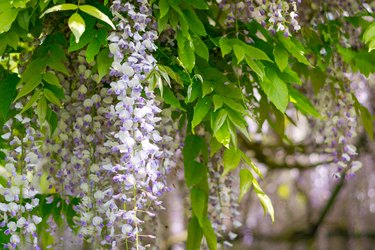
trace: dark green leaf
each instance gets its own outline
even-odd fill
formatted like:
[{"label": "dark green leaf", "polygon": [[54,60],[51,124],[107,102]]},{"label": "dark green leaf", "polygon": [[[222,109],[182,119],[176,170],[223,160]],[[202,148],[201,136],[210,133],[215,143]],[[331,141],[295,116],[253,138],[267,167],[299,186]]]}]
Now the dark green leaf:
[{"label": "dark green leaf", "polygon": [[99,81],[109,72],[111,64],[112,64],[113,60],[113,58],[110,58],[109,55],[109,49],[107,48],[105,48],[98,54],[97,59],[97,65],[99,78],[98,81]]},{"label": "dark green leaf", "polygon": [[10,108],[10,106],[13,100],[14,96],[16,92],[16,87],[19,80],[17,74],[12,74],[8,75],[4,78],[0,80],[0,117],[5,120],[7,119],[8,112]]},{"label": "dark green leaf", "polygon": [[43,90],[45,98],[52,103],[55,104],[59,106],[61,106],[61,102],[60,101],[52,91],[46,88]]},{"label": "dark green leaf", "polygon": [[196,161],[195,161],[191,164],[185,165],[184,170],[185,181],[188,187],[190,188],[193,186],[199,184],[202,179],[205,175],[204,174],[207,170],[205,166],[202,164]]},{"label": "dark green leaf", "polygon": [[54,85],[58,87],[62,87],[58,78],[54,73],[50,72],[46,72],[43,76],[43,80],[48,83],[52,85]]},{"label": "dark green leaf", "polygon": [[168,14],[170,7],[170,6],[167,0],[160,0],[159,2],[160,14],[159,18],[161,19],[162,18]]}]

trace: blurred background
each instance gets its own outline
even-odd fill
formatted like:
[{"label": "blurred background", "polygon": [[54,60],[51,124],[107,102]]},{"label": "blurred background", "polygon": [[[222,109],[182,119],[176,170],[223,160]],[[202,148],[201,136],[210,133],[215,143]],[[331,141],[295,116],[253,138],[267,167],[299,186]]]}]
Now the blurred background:
[{"label": "blurred background", "polygon": [[[370,249],[375,249],[375,142],[370,139],[362,129],[357,129],[357,134],[349,142],[357,148],[356,160],[362,162],[362,168],[354,173],[344,176],[339,170],[338,164],[334,162],[319,138],[325,135],[321,128],[330,122],[324,119],[317,123],[297,114],[292,108],[288,113],[292,119],[297,121],[298,126],[286,122],[285,130],[290,141],[286,142],[278,137],[266,122],[260,128],[249,119],[249,130],[253,136],[252,141],[242,140],[241,147],[261,170],[265,180],[258,180],[263,189],[271,198],[275,211],[275,220],[273,224],[269,216],[265,216],[255,192],[250,190],[238,206],[239,180],[235,171],[230,177],[209,176],[217,181],[210,184],[217,187],[222,183],[229,183],[231,188],[218,190],[222,198],[220,206],[212,205],[209,209],[217,209],[217,218],[213,214],[214,227],[219,230],[218,238],[223,249]],[[185,249],[186,231],[187,222],[183,219],[189,217],[187,193],[183,179],[182,164],[171,176],[170,181],[172,190],[165,197],[165,210],[159,218],[160,227],[158,241],[159,249]],[[373,113],[375,106],[375,81],[373,76],[366,78],[361,75],[349,75],[348,78],[358,100]],[[220,167],[221,162],[218,158],[210,167]],[[315,104],[319,106],[319,96]]]}]

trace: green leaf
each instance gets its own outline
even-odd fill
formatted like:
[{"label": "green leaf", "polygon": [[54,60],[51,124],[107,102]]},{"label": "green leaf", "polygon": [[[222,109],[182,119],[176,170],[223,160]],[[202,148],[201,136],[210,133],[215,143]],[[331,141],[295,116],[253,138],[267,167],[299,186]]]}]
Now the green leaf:
[{"label": "green leaf", "polygon": [[198,101],[194,108],[194,113],[192,123],[192,130],[199,124],[200,124],[210,109],[212,101],[211,98],[210,98],[206,96]]},{"label": "green leaf", "polygon": [[20,11],[18,14],[17,18],[17,22],[22,29],[27,30],[28,30],[29,26],[29,22],[30,18],[28,11],[28,9],[27,9]]},{"label": "green leaf", "polygon": [[214,108],[214,112],[215,112],[223,106],[223,102],[220,96],[216,95],[214,95],[213,98]]},{"label": "green leaf", "polygon": [[11,8],[4,10],[0,11],[0,34],[5,32],[9,31],[12,25],[12,24],[16,19],[19,11],[18,9]]},{"label": "green leaf", "polygon": [[254,177],[251,172],[247,169],[241,169],[239,174],[240,178],[240,190],[239,201],[241,201],[245,194],[248,192],[252,185]]},{"label": "green leaf", "polygon": [[291,101],[302,113],[311,115],[312,116],[316,118],[320,118],[321,116],[320,114],[315,108],[307,97],[302,94],[297,90],[294,88],[290,86],[288,87],[289,91],[290,97],[292,100]]},{"label": "green leaf", "polygon": [[223,176],[230,172],[231,171],[237,168],[241,160],[241,151],[238,149],[233,148],[229,148],[224,151],[223,158],[224,167]]},{"label": "green leaf", "polygon": [[52,69],[56,71],[58,71],[65,74],[69,76],[69,73],[67,69],[62,60],[61,60],[53,55],[49,57],[48,56],[47,62],[46,62],[48,66]]},{"label": "green leaf", "polygon": [[180,42],[178,45],[178,55],[181,60],[182,63],[186,68],[189,72],[191,72],[195,65],[195,63],[194,46],[192,42],[188,40],[184,40],[182,47]]},{"label": "green leaf", "polygon": [[12,0],[11,3],[11,5],[15,8],[25,8],[28,6],[26,6],[29,1],[30,3],[30,0]]},{"label": "green leaf", "polygon": [[192,8],[188,8],[182,10],[185,16],[187,23],[188,21],[189,28],[192,32],[200,36],[204,36],[207,35],[206,31],[203,24],[198,17],[195,12]]},{"label": "green leaf", "polygon": [[188,187],[190,188],[195,185],[199,184],[202,179],[205,175],[204,175],[207,170],[205,166],[202,164],[196,161],[195,160],[192,164],[188,164],[188,165],[184,167],[184,173],[185,181]]},{"label": "green leaf", "polygon": [[52,135],[56,129],[58,124],[58,118],[57,114],[53,111],[51,111],[51,114],[49,118],[48,119],[48,123],[50,127],[50,134]]},{"label": "green leaf", "polygon": [[259,60],[263,60],[272,62],[272,61],[265,52],[255,47],[248,45],[246,45],[245,49],[244,47],[247,56],[248,56],[252,59]]},{"label": "green leaf", "polygon": [[266,67],[266,72],[267,78],[264,79],[264,81],[260,82],[260,84],[263,90],[271,102],[275,105],[277,109],[284,113],[288,104],[289,99],[288,90],[286,83],[280,79],[276,73],[271,69],[268,67]]},{"label": "green leaf", "polygon": [[37,113],[40,123],[44,123],[45,119],[46,119],[47,111],[48,107],[46,99],[45,100],[44,96],[40,96],[42,97],[40,98],[37,107]]},{"label": "green leaf", "polygon": [[37,101],[41,94],[41,90],[40,89],[36,91],[35,92],[27,103],[23,108],[21,112],[22,113],[26,111]]},{"label": "green leaf", "polygon": [[264,192],[259,185],[259,184],[255,178],[254,177],[253,182],[254,190],[256,193],[264,210],[265,215],[268,212],[271,218],[272,222],[274,222],[274,209],[272,203],[270,199]]},{"label": "green leaf", "polygon": [[88,5],[81,5],[80,4],[79,9],[88,14],[108,24],[112,27],[113,30],[116,30],[116,28],[112,22],[107,15],[106,15],[96,8],[92,6]]},{"label": "green leaf", "polygon": [[195,53],[204,59],[208,62],[209,58],[209,52],[207,47],[203,41],[197,36],[195,38],[194,36],[193,42],[195,50]]},{"label": "green leaf", "polygon": [[25,82],[29,81],[29,79],[37,74],[41,74],[42,72],[46,66],[46,64],[45,59],[39,58],[38,58],[29,63],[28,65],[23,73],[19,83],[17,84],[21,84]]},{"label": "green leaf", "polygon": [[54,73],[50,72],[46,72],[43,76],[43,80],[46,82],[50,84],[58,87],[62,87],[58,78]]},{"label": "green leaf", "polygon": [[95,57],[99,52],[101,45],[97,38],[93,38],[89,44],[88,45],[86,51],[86,59],[87,63],[89,63],[93,62]]},{"label": "green leaf", "polygon": [[69,19],[68,21],[68,25],[70,29],[73,33],[75,37],[75,42],[78,43],[82,34],[84,33],[85,29],[85,23],[83,19],[78,13],[74,13]]},{"label": "green leaf", "polygon": [[[258,63],[256,62],[247,55],[245,57],[246,62],[251,69],[258,75],[262,82],[265,74],[264,69],[263,63],[262,65],[259,61]],[[262,66],[261,68],[259,65],[259,63]]]},{"label": "green leaf", "polygon": [[55,94],[49,89],[44,88],[46,89],[43,90],[45,98],[52,103],[55,104],[59,106],[61,106],[61,102],[60,102],[59,98],[57,98]]},{"label": "green leaf", "polygon": [[224,103],[229,107],[234,110],[244,114],[249,114],[242,103],[226,97],[223,96],[221,97]]},{"label": "green leaf", "polygon": [[238,62],[237,61],[238,65],[245,57],[245,52],[243,47],[237,44],[234,44],[233,46],[233,50]]},{"label": "green leaf", "polygon": [[160,0],[159,2],[160,14],[159,19],[160,19],[167,15],[169,11],[170,7],[170,6],[167,0]]},{"label": "green leaf", "polygon": [[180,85],[183,86],[183,83],[179,75],[173,71],[170,67],[164,65],[160,65],[159,63],[158,67],[160,71],[162,71],[166,72],[169,76],[170,77],[174,80]]},{"label": "green leaf", "polygon": [[204,145],[204,141],[199,136],[191,135],[187,135],[185,139],[183,151],[183,157],[185,168],[189,163],[193,163],[193,162],[198,155],[201,150],[203,149]]},{"label": "green leaf", "polygon": [[200,223],[203,230],[204,235],[206,239],[207,244],[210,250],[217,250],[217,240],[215,232],[210,221],[206,216]]},{"label": "green leaf", "polygon": [[190,0],[186,2],[191,5],[196,9],[204,10],[208,10],[209,8],[209,7],[206,2],[207,1],[201,0]]},{"label": "green leaf", "polygon": [[74,35],[70,37],[70,45],[68,51],[69,52],[71,52],[82,49],[84,47],[92,40],[95,35],[96,32],[91,28],[88,28],[87,25],[85,31],[80,38],[79,42],[77,44],[74,38]]},{"label": "green leaf", "polygon": [[203,191],[197,187],[193,187],[191,190],[191,204],[194,215],[195,215],[200,223],[201,225],[201,223],[206,216],[207,214],[207,209],[208,195]]},{"label": "green leaf", "polygon": [[258,167],[255,165],[245,153],[241,151],[241,157],[245,162],[248,166],[250,166],[255,173],[261,178],[263,179],[264,178]]},{"label": "green leaf", "polygon": [[360,112],[360,115],[361,121],[365,130],[372,141],[374,138],[374,132],[373,119],[370,112],[369,112],[367,108],[358,103]]},{"label": "green leaf", "polygon": [[273,54],[275,58],[275,61],[280,70],[280,71],[284,71],[288,64],[288,55],[287,51],[280,46],[278,45],[277,44],[273,51]]},{"label": "green leaf", "polygon": [[230,139],[231,137],[228,127],[227,123],[224,124],[226,125],[221,126],[221,127],[217,132],[215,135],[216,140],[225,146],[227,148],[229,148]]},{"label": "green leaf", "polygon": [[110,69],[110,67],[113,61],[113,58],[109,57],[109,49],[107,48],[105,48],[98,54],[97,59],[98,76],[99,75],[98,81],[100,81],[103,77],[103,76],[107,75]]},{"label": "green leaf", "polygon": [[79,7],[75,4],[66,3],[64,4],[56,5],[48,9],[44,12],[41,14],[40,18],[41,18],[45,15],[53,12],[60,11],[75,10]]},{"label": "green leaf", "polygon": [[227,111],[225,109],[221,109],[217,115],[216,116],[214,121],[212,125],[213,134],[215,137],[216,132],[219,130],[226,120],[228,115]]},{"label": "green leaf", "polygon": [[232,51],[232,47],[229,43],[229,39],[224,37],[222,37],[219,41],[219,45],[222,53],[222,57],[223,57],[228,54]]},{"label": "green leaf", "polygon": [[186,246],[186,250],[200,250],[200,247],[203,236],[203,232],[198,221],[197,217],[194,216],[189,220],[188,225],[188,232]]},{"label": "green leaf", "polygon": [[174,94],[170,88],[166,87],[163,92],[163,98],[165,102],[166,103],[172,106],[181,110],[185,110],[181,107],[179,100],[178,99]]},{"label": "green leaf", "polygon": [[301,63],[302,63],[308,66],[312,66],[309,62],[304,55],[304,52],[300,49],[297,46],[289,37],[287,38],[280,34],[279,37],[279,39],[283,44],[287,51]]},{"label": "green leaf", "polygon": [[240,132],[250,141],[252,140],[248,131],[248,125],[243,116],[242,113],[239,112],[234,110],[228,109],[227,110],[229,117],[229,119]]},{"label": "green leaf", "polygon": [[219,143],[215,138],[216,137],[212,137],[210,141],[210,157],[211,157],[222,148],[222,144]]},{"label": "green leaf", "polygon": [[368,43],[375,38],[375,22],[371,22],[373,23],[369,25],[366,29],[363,35],[363,39],[364,43]]},{"label": "green leaf", "polygon": [[19,81],[17,74],[10,74],[0,80],[0,116],[3,120],[7,120],[7,116],[16,91],[17,82]]},{"label": "green leaf", "polygon": [[30,78],[25,84],[26,85],[22,86],[17,96],[14,101],[14,102],[28,94],[36,88],[40,84],[42,79],[42,75],[40,74],[36,74]]}]

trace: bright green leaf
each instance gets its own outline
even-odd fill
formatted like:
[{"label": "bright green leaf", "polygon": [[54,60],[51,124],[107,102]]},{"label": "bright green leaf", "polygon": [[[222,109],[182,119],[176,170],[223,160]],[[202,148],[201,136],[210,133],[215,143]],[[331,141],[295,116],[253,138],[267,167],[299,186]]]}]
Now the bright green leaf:
[{"label": "bright green leaf", "polygon": [[75,42],[78,43],[82,34],[84,33],[85,29],[85,23],[83,19],[78,13],[74,13],[69,19],[68,21],[68,25],[70,29],[73,33],[75,37]]},{"label": "bright green leaf", "polygon": [[[246,62],[251,69],[258,75],[261,81],[263,80],[265,74],[264,70],[264,66],[259,61],[258,63],[256,62],[247,55],[245,57]],[[258,65],[260,64],[261,66]]]},{"label": "bright green leaf", "polygon": [[203,97],[205,98],[199,100],[195,106],[194,109],[194,113],[192,123],[191,125],[193,130],[198,124],[200,124],[210,109],[212,101],[211,98],[207,97]]},{"label": "bright green leaf", "polygon": [[113,30],[117,30],[116,29],[114,25],[107,15],[106,15],[96,8],[92,6],[88,5],[81,5],[80,4],[79,9],[88,14],[108,24],[112,27]]},{"label": "bright green leaf", "polygon": [[10,8],[11,9],[7,9],[2,12],[0,12],[0,34],[5,32],[9,31],[12,25],[12,24],[16,19],[19,11],[18,9]]},{"label": "bright green leaf", "polygon": [[56,5],[48,9],[44,12],[42,14],[40,17],[41,18],[45,15],[53,12],[60,11],[75,10],[79,7],[75,4],[66,3],[64,4]]},{"label": "bright green leaf", "polygon": [[272,203],[270,199],[264,192],[259,185],[258,181],[254,178],[253,180],[253,184],[254,190],[256,193],[264,210],[265,215],[268,212],[271,218],[272,222],[274,222],[274,209]]},{"label": "bright green leaf", "polygon": [[219,45],[222,53],[222,57],[223,57],[228,54],[232,51],[232,47],[229,43],[229,39],[224,37],[222,37],[219,41]]},{"label": "bright green leaf", "polygon": [[214,112],[215,112],[223,106],[223,102],[221,97],[218,95],[214,95],[213,98],[214,108]]},{"label": "bright green leaf", "polygon": [[274,49],[273,52],[274,58],[275,56],[275,61],[280,70],[280,71],[284,71],[288,64],[288,54],[286,50],[281,47],[282,46],[277,45]]},{"label": "bright green leaf", "polygon": [[61,102],[60,102],[59,98],[57,98],[55,94],[50,90],[45,88],[43,91],[44,93],[45,98],[52,103],[57,105],[60,106],[61,106]]},{"label": "bright green leaf", "polygon": [[215,135],[218,130],[219,130],[226,120],[228,115],[227,111],[225,109],[221,109],[218,114],[217,114],[213,124],[212,130],[213,128],[213,135]]},{"label": "bright green leaf", "polygon": [[260,84],[263,90],[271,102],[275,105],[277,109],[284,113],[288,104],[289,98],[288,89],[286,83],[280,79],[276,73],[271,69],[267,67],[266,68],[266,72],[267,78],[264,79],[264,81],[260,82]]},{"label": "bright green leaf", "polygon": [[227,123],[225,123],[217,132],[215,135],[215,137],[217,140],[219,142],[227,148],[229,148],[230,140],[231,138],[230,131],[229,131]]},{"label": "bright green leaf", "polygon": [[241,201],[244,195],[248,192],[252,185],[254,177],[251,172],[247,169],[241,169],[239,174],[240,178],[240,190],[239,201]]},{"label": "bright green leaf", "polygon": [[245,57],[245,52],[243,47],[237,44],[234,44],[233,46],[233,50],[238,62],[236,63],[240,63]]},{"label": "bright green leaf", "polygon": [[223,158],[224,168],[223,175],[225,175],[231,171],[237,168],[241,160],[241,151],[238,149],[233,148],[229,148],[224,151]]}]

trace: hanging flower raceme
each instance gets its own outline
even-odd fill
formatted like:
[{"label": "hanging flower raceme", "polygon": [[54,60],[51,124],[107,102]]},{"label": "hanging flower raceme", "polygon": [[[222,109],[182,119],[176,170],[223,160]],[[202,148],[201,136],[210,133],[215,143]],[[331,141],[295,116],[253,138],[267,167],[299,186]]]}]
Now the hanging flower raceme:
[{"label": "hanging flower raceme", "polygon": [[[325,152],[331,155],[332,161],[337,167],[337,171],[336,175],[340,176],[341,172],[350,175],[357,171],[362,165],[362,163],[356,160],[357,150],[353,141],[356,135],[357,123],[357,115],[354,106],[353,92],[347,79],[342,74],[342,86],[337,82],[331,82],[327,85],[325,90],[320,92],[318,99],[319,110],[325,112],[323,121],[317,121],[318,136],[316,138],[317,143],[325,145]],[[333,99],[332,92],[335,94]]]},{"label": "hanging flower raceme", "polygon": [[119,244],[116,240],[120,239],[131,242],[140,248],[142,237],[153,237],[149,235],[143,235],[141,226],[144,216],[153,216],[152,207],[162,204],[158,199],[166,189],[165,177],[161,164],[161,158],[163,154],[160,148],[163,139],[157,128],[160,119],[158,115],[161,111],[157,106],[153,92],[143,83],[148,73],[156,66],[156,62],[151,53],[156,49],[154,42],[157,36],[150,9],[147,1],[138,1],[137,6],[128,2],[124,4],[120,1],[114,1],[111,8],[118,31],[112,33],[109,37],[109,48],[114,60],[112,64],[111,75],[113,80],[110,84],[111,88],[108,93],[113,95],[116,99],[110,110],[108,117],[112,124],[113,132],[107,139],[106,144],[112,151],[118,154],[118,162],[109,162],[101,167],[106,170],[118,187],[112,196],[113,201],[117,206],[112,223],[112,227],[121,226],[119,236],[114,228],[112,234],[108,236],[113,240],[112,245],[113,247]]},{"label": "hanging flower raceme", "polygon": [[[4,159],[5,163],[4,168],[1,167],[1,175],[3,180],[6,180],[6,184],[4,183],[0,184],[0,196],[4,198],[0,204],[0,227],[4,229],[4,234],[10,236],[9,243],[3,246],[10,249],[15,249],[26,246],[26,244],[30,244],[29,240],[25,243],[25,239],[32,239],[31,244],[36,249],[40,249],[38,245],[37,226],[41,221],[41,217],[31,214],[33,210],[39,206],[39,198],[36,196],[40,191],[39,183],[42,173],[41,169],[42,165],[41,155],[42,134],[35,129],[37,123],[35,117],[33,120],[25,116],[18,114],[4,125],[1,137],[4,141],[8,142],[8,146],[0,151],[5,155]],[[23,107],[21,103],[14,105],[19,112]]]}]

